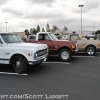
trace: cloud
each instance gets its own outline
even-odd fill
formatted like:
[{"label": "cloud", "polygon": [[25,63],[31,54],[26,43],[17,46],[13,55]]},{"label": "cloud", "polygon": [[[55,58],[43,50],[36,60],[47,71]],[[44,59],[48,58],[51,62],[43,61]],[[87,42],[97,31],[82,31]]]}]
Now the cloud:
[{"label": "cloud", "polygon": [[6,31],[6,29],[4,25],[3,25],[1,26],[0,27],[0,31],[1,33],[3,29],[4,31],[4,27]]},{"label": "cloud", "polygon": [[0,5],[7,3],[9,0],[0,0]]},{"label": "cloud", "polygon": [[[99,8],[100,2],[99,4],[100,1],[97,2],[93,1],[95,0],[92,1],[88,0],[89,1],[85,1],[85,2],[81,4],[85,6],[82,7],[82,12],[85,12],[83,13],[87,12],[86,13],[92,11],[93,9],[94,11],[97,10]],[[78,12],[79,13],[80,12],[79,7],[77,8],[73,8],[73,10],[72,8],[73,12]],[[80,5],[80,4],[79,3],[79,5]]]},{"label": "cloud", "polygon": [[[67,18],[63,17],[61,18],[57,18],[53,20],[50,21],[50,24],[55,25],[56,25],[61,29],[65,26],[69,29],[67,30],[72,30],[77,29],[77,26],[78,25],[80,24],[80,19],[75,18],[71,19],[73,18]],[[77,23],[77,25],[75,24]]]},{"label": "cloud", "polygon": [[16,9],[9,7],[5,7],[7,8],[3,8],[2,11],[3,13],[7,13],[15,16],[19,16],[23,15],[23,12],[17,9]]},{"label": "cloud", "polygon": [[54,2],[56,0],[27,0],[30,1],[31,3],[38,4],[50,4]]},{"label": "cloud", "polygon": [[84,6],[84,11],[87,11],[94,10],[98,9],[99,5],[99,3],[97,2],[91,1],[93,2],[87,1],[86,2]]},{"label": "cloud", "polygon": [[68,27],[69,30],[80,30],[81,20],[81,8],[78,7],[79,4],[83,4],[84,6],[82,9],[82,16],[83,30],[93,30],[93,25],[95,22],[96,29],[99,29],[100,23],[99,19],[100,13],[99,14],[100,4],[100,0],[64,0],[19,0],[21,1],[15,0],[0,0],[0,15],[1,23],[0,30],[5,30],[5,21],[9,22],[8,25],[9,29],[18,31],[26,29],[33,27],[37,28],[37,25],[40,25],[40,27],[45,27],[48,21],[48,24],[49,22],[51,29],[53,25],[57,25],[61,30],[64,26]]},{"label": "cloud", "polygon": [[39,12],[35,11],[37,12],[34,11],[33,13],[29,13],[25,15],[25,18],[38,19],[50,19],[55,18],[53,19],[63,16],[63,13],[53,12],[49,12],[37,11]]}]

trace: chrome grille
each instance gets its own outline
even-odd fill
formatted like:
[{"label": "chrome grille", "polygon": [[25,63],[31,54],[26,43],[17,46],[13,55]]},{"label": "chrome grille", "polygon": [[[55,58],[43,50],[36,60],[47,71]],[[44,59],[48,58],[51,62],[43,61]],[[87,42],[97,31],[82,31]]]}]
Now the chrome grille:
[{"label": "chrome grille", "polygon": [[48,50],[46,49],[42,50],[41,50],[37,52],[37,57],[39,57],[48,53]]}]

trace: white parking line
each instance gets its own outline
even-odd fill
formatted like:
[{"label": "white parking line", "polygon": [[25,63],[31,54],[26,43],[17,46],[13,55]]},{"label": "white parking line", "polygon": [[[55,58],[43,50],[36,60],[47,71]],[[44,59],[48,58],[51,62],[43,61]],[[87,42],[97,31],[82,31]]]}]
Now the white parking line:
[{"label": "white parking line", "polygon": [[96,53],[100,53],[100,52],[96,52]]},{"label": "white parking line", "polygon": [[57,64],[55,63],[62,64],[71,64],[67,62],[42,62],[45,63],[50,63]]},{"label": "white parking line", "polygon": [[94,56],[71,56],[74,57],[96,57]]},{"label": "white parking line", "polygon": [[[77,54],[80,53],[86,53],[84,52],[77,52]],[[98,53],[100,53],[100,51],[95,52]]]},{"label": "white parking line", "polygon": [[20,74],[16,73],[4,72],[0,72],[0,74],[6,74],[17,75],[23,75],[24,76],[29,74]]},{"label": "white parking line", "polygon": [[[81,56],[75,55],[77,56],[71,56],[74,57],[96,57],[94,56],[86,56],[88,55],[84,56],[86,55],[83,56],[79,55]],[[51,55],[51,57],[57,57],[57,55]]]}]

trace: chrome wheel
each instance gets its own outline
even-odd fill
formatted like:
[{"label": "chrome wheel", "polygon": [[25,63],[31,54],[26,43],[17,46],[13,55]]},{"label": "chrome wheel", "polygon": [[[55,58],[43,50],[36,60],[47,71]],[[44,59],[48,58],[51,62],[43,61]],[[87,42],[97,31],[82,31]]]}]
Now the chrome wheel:
[{"label": "chrome wheel", "polygon": [[72,58],[72,54],[70,50],[65,48],[61,49],[58,53],[58,56],[60,60],[66,62],[64,61],[68,61]]},{"label": "chrome wheel", "polygon": [[67,51],[63,51],[61,54],[61,58],[65,60],[69,58],[69,53]]},{"label": "chrome wheel", "polygon": [[16,61],[16,66],[19,70],[21,66],[21,65],[20,61]]},{"label": "chrome wheel", "polygon": [[87,54],[90,55],[94,55],[95,53],[95,48],[91,46],[90,45],[87,49]]}]

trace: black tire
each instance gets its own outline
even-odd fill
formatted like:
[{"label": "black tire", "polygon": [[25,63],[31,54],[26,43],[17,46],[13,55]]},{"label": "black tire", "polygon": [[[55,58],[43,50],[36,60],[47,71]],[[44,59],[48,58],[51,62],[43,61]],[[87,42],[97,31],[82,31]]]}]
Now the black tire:
[{"label": "black tire", "polygon": [[90,56],[95,55],[96,51],[96,48],[93,46],[88,46],[86,49],[86,54]]},{"label": "black tire", "polygon": [[[58,56],[60,60],[66,62],[64,61],[68,61],[72,58],[72,54],[70,50],[66,49],[61,49],[58,54]],[[63,58],[63,56],[64,52],[65,54]]]},{"label": "black tire", "polygon": [[21,74],[26,72],[28,65],[27,60],[22,56],[17,55],[19,56],[15,56],[12,63],[13,68],[15,72]]}]

